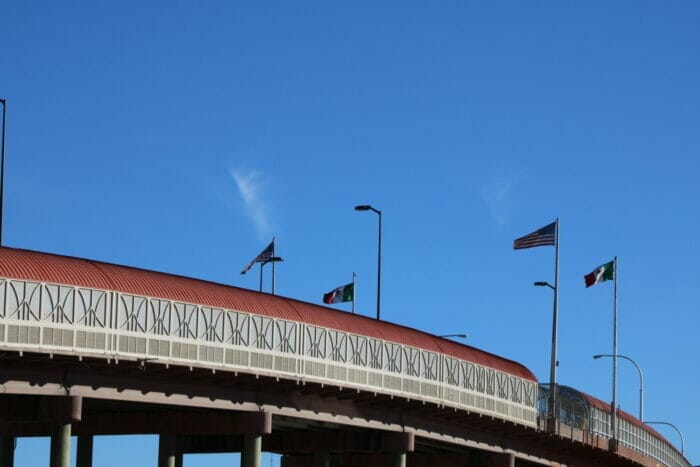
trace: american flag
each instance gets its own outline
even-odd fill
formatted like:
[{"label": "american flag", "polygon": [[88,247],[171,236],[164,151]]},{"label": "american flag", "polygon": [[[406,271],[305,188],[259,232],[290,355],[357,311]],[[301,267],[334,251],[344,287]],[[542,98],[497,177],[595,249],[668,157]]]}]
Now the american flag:
[{"label": "american flag", "polygon": [[517,239],[514,242],[513,249],[523,249],[540,246],[555,245],[556,221],[531,233]]},{"label": "american flag", "polygon": [[260,263],[269,261],[273,258],[274,254],[274,238],[273,241],[254,259],[241,271],[241,274],[246,274],[251,268],[255,263],[262,262]]}]

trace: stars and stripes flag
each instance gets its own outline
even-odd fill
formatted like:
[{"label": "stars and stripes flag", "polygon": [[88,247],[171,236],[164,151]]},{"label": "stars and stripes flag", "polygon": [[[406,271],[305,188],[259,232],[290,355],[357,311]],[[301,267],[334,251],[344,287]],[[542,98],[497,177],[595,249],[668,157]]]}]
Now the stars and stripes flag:
[{"label": "stars and stripes flag", "polygon": [[513,247],[515,250],[541,246],[552,245],[556,244],[555,238],[556,232],[556,221],[550,224],[522,237],[515,239]]},{"label": "stars and stripes flag", "polygon": [[255,263],[263,263],[269,261],[273,258],[274,254],[274,238],[273,241],[255,258],[241,271],[241,274],[246,274],[251,268]]}]

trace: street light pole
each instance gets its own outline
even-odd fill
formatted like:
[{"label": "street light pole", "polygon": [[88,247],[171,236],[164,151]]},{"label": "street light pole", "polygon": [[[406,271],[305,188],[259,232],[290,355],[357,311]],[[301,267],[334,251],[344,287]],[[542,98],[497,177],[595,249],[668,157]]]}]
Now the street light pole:
[{"label": "street light pole", "polygon": [[660,421],[647,421],[644,423],[649,424],[661,424],[669,426],[675,429],[679,435],[681,440],[681,454],[684,455],[684,438],[680,430],[674,425],[672,423]]},{"label": "street light pole", "polygon": [[[631,358],[624,355],[618,354],[617,357],[622,358],[631,362],[636,368],[639,374],[640,383],[640,387],[639,394],[640,394],[639,401],[639,420],[644,422],[643,413],[643,405],[644,383],[643,374],[641,369],[639,365]],[[614,358],[614,355],[608,354],[600,354],[592,356],[594,359],[598,359],[602,357],[607,357]]]},{"label": "street light pole", "polygon": [[381,260],[382,238],[382,212],[369,205],[359,205],[354,207],[356,211],[372,211],[378,215],[378,247],[377,270],[377,296],[376,319],[380,321],[381,285]]},{"label": "street light pole", "polygon": [[555,284],[554,286],[545,281],[534,282],[534,285],[540,287],[548,287],[553,290],[554,294],[552,333],[551,362],[550,363],[550,382],[549,413],[549,422],[552,424],[547,426],[547,431],[552,432],[556,431],[556,421],[557,417],[556,412],[557,395],[556,380],[557,355],[558,305],[558,294],[557,290],[558,272],[558,238],[556,242],[557,248],[555,274]]}]

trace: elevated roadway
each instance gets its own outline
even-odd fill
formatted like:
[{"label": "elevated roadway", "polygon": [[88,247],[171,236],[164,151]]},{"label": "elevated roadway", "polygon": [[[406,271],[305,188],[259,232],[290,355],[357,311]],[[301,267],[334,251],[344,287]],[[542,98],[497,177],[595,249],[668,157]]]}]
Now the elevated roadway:
[{"label": "elevated roadway", "polygon": [[[184,453],[241,451],[243,466],[260,466],[260,451],[281,453],[285,467],[367,465],[425,466],[604,465],[690,465],[667,440],[641,424],[630,423],[632,435],[612,449],[604,425],[565,419],[553,430],[545,430],[537,406],[543,392],[533,374],[517,362],[406,327],[285,298],[219,284],[106,263],[0,247],[0,363],[2,367],[0,405],[0,467],[11,466],[13,439],[22,436],[52,436],[51,466],[67,466],[67,451],[72,435],[78,436],[78,466],[91,466],[92,437],[105,434],[160,434],[159,465],[176,466]],[[592,421],[592,408],[581,412]]]}]

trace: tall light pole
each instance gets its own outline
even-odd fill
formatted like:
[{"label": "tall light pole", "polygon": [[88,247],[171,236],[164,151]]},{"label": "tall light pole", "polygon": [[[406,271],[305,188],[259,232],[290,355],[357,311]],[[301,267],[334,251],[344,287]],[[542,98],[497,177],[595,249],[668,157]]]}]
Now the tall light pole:
[{"label": "tall light pole", "polygon": [[4,189],[4,177],[5,143],[6,113],[6,99],[0,99],[0,103],[2,103],[3,109],[3,114],[2,133],[0,149],[0,246],[2,246],[3,217],[4,205],[3,199]]},{"label": "tall light pole", "polygon": [[649,424],[661,424],[669,426],[675,429],[678,434],[679,434],[681,441],[681,454],[684,455],[684,438],[680,430],[674,425],[672,423],[660,421],[647,421],[644,423]]},{"label": "tall light pole", "polygon": [[[639,420],[644,422],[643,413],[643,404],[644,382],[643,375],[642,371],[640,367],[633,359],[629,357],[624,355],[618,354],[617,357],[622,358],[631,362],[636,368],[639,374],[640,383],[639,398]],[[595,359],[599,359],[602,357],[607,357],[614,358],[614,355],[608,354],[600,354],[592,356]]]},{"label": "tall light pole", "polygon": [[[552,341],[550,371],[550,386],[549,409],[549,418],[552,425],[547,427],[547,430],[551,432],[555,431],[557,418],[556,411],[557,396],[556,379],[557,355],[558,303],[558,299],[557,288],[545,281],[537,281],[532,285],[540,287],[548,287],[554,291],[554,296]],[[557,270],[558,268],[558,246],[557,248]],[[555,281],[558,277],[558,271],[555,274]]]},{"label": "tall light pole", "polygon": [[356,211],[372,211],[378,215],[379,222],[378,223],[378,249],[377,272],[377,295],[376,318],[378,320],[380,320],[380,307],[381,299],[380,301],[381,291],[381,256],[382,234],[382,212],[369,205],[359,205],[354,207]]}]

